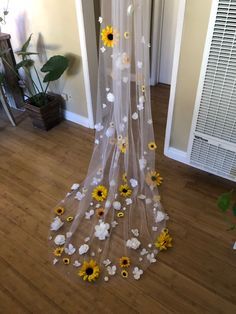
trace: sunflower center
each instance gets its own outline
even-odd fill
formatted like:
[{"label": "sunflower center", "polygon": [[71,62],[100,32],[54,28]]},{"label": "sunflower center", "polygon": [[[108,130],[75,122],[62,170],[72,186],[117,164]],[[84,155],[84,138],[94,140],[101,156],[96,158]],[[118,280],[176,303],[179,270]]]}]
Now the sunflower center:
[{"label": "sunflower center", "polygon": [[126,265],[127,265],[128,261],[127,263],[127,260],[123,260],[123,264]]},{"label": "sunflower center", "polygon": [[156,181],[157,179],[157,177],[156,176],[152,176],[151,179],[152,181]]},{"label": "sunflower center", "polygon": [[123,193],[127,193],[128,191],[128,190],[124,188],[123,191]]},{"label": "sunflower center", "polygon": [[108,40],[112,41],[113,39],[113,34],[111,33],[107,35]]},{"label": "sunflower center", "polygon": [[89,276],[93,274],[93,268],[90,267],[86,269],[86,274]]},{"label": "sunflower center", "polygon": [[103,196],[102,191],[98,191],[97,194],[98,196],[102,196],[102,194]]}]

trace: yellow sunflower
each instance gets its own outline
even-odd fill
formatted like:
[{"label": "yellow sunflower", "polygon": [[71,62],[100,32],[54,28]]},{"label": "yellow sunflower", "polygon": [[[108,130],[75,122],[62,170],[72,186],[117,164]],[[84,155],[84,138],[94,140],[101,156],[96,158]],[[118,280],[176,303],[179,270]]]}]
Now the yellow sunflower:
[{"label": "yellow sunflower", "polygon": [[146,182],[150,187],[154,187],[159,186],[162,184],[163,179],[160,175],[160,174],[155,171],[151,171],[147,173],[146,178]]},{"label": "yellow sunflower", "polygon": [[128,146],[128,140],[127,136],[126,138],[124,138],[120,136],[119,138],[118,136],[118,147],[122,154],[123,153],[125,154],[127,152]]},{"label": "yellow sunflower", "polygon": [[97,265],[96,261],[92,260],[88,261],[90,262],[84,261],[84,262],[78,274],[79,276],[83,278],[84,281],[88,281],[91,282],[96,281],[99,276],[100,272],[99,266]]},{"label": "yellow sunflower", "polygon": [[100,218],[104,215],[105,211],[104,208],[100,207],[96,209],[96,213],[99,218]]},{"label": "yellow sunflower", "polygon": [[120,263],[120,267],[125,268],[130,266],[130,258],[128,257],[121,257],[120,260],[119,265]]},{"label": "yellow sunflower", "polygon": [[150,142],[148,145],[149,150],[153,150],[152,151],[157,149],[157,146],[155,142]]},{"label": "yellow sunflower", "polygon": [[65,210],[63,207],[59,206],[60,207],[56,207],[54,211],[55,211],[55,213],[59,216],[64,215],[62,214],[66,211]]},{"label": "yellow sunflower", "polygon": [[124,34],[124,38],[127,39],[129,39],[129,32],[125,32]]},{"label": "yellow sunflower", "polygon": [[102,40],[104,44],[104,46],[110,47],[114,47],[117,43],[118,41],[118,37],[119,37],[117,32],[116,31],[112,26],[108,26],[102,30],[101,35]]},{"label": "yellow sunflower", "polygon": [[70,259],[68,258],[63,258],[63,262],[65,265],[69,265],[70,263]]},{"label": "yellow sunflower", "polygon": [[142,84],[141,89],[144,94],[146,92],[146,88],[145,85],[143,85]]},{"label": "yellow sunflower", "polygon": [[125,182],[127,182],[127,173],[124,173],[122,176],[122,180]]},{"label": "yellow sunflower", "polygon": [[157,239],[156,243],[155,241],[155,245],[160,251],[165,250],[169,249],[168,248],[172,247],[172,240],[173,240],[171,236],[170,237],[168,229],[164,229],[161,233]]},{"label": "yellow sunflower", "polygon": [[120,195],[125,197],[129,197],[132,193],[132,191],[130,187],[126,184],[124,185],[122,185],[119,187]]},{"label": "yellow sunflower", "polygon": [[127,278],[128,276],[128,272],[126,270],[122,270],[121,273],[121,274],[123,278]]},{"label": "yellow sunflower", "polygon": [[63,247],[59,247],[55,249],[53,253],[55,256],[60,257],[62,255],[64,248]]},{"label": "yellow sunflower", "polygon": [[70,217],[67,217],[66,221],[68,222],[72,222],[74,219],[74,217],[72,216],[68,216]]},{"label": "yellow sunflower", "polygon": [[102,201],[106,199],[107,197],[107,190],[105,186],[100,185],[98,186],[93,190],[92,195],[93,198],[98,201]]},{"label": "yellow sunflower", "polygon": [[118,218],[123,218],[124,216],[124,212],[118,212],[117,215]]}]

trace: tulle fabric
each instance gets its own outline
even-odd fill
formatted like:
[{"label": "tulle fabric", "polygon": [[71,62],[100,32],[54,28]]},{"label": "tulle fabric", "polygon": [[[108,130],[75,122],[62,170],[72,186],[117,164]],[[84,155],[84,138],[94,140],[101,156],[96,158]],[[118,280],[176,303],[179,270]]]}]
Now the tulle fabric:
[{"label": "tulle fabric", "polygon": [[[122,275],[122,270],[126,270],[130,279],[134,277],[136,269],[141,270],[140,275],[151,263],[155,262],[158,249],[154,243],[165,227],[167,217],[162,208],[157,185],[154,178],[153,185],[151,175],[155,170],[155,148],[150,101],[149,74],[150,66],[149,62],[150,48],[149,40],[150,36],[150,0],[102,0],[102,13],[99,21],[101,25],[101,32],[112,27],[114,47],[108,47],[101,37],[99,51],[99,72],[95,143],[94,149],[86,178],[80,185],[74,185],[66,196],[55,209],[62,207],[64,212],[60,215],[55,215],[63,224],[57,231],[57,221],[50,232],[50,242],[53,264],[60,270],[76,280],[82,281],[78,274],[85,261],[95,260],[99,268],[99,277],[97,281],[109,280]],[[98,201],[91,196],[97,186],[103,186],[107,191],[107,197],[102,201]],[[120,262],[121,257],[129,257],[130,266],[121,267]],[[121,196],[121,190],[124,185],[132,191],[131,195]],[[53,252],[59,247],[64,249],[61,256],[54,256]],[[56,241],[57,235],[65,237],[65,243]],[[108,267],[115,266],[114,271],[108,271]],[[103,233],[101,226],[106,229]],[[135,279],[139,279],[138,273]]]}]

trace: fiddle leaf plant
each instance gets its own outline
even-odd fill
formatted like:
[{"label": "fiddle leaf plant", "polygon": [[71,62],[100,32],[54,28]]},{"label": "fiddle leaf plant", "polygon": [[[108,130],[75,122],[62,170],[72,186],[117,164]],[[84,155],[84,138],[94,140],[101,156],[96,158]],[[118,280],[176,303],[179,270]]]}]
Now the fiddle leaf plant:
[{"label": "fiddle leaf plant", "polygon": [[[21,49],[17,53],[22,59],[16,66],[16,70],[23,68],[28,80],[30,84],[29,84],[28,88],[30,95],[30,97],[34,104],[40,107],[47,103],[47,92],[50,82],[54,81],[59,79],[69,66],[69,60],[65,56],[57,55],[50,58],[43,66],[40,70],[43,75],[45,72],[45,75],[42,82],[41,76],[35,66],[35,62],[31,58],[32,55],[36,55],[39,53],[28,51],[32,36],[32,33],[24,44],[23,44]],[[35,81],[31,73],[31,70],[34,71],[38,81],[38,85]],[[43,83],[46,83],[46,87],[43,86]]]},{"label": "fiddle leaf plant", "polygon": [[[236,219],[236,201],[235,192],[236,191],[232,190],[231,191],[221,194],[218,199],[217,203],[218,207],[224,216],[225,219],[229,225],[229,229],[227,230],[232,230],[236,229],[236,224],[231,220]],[[232,217],[233,215],[233,219]]]}]

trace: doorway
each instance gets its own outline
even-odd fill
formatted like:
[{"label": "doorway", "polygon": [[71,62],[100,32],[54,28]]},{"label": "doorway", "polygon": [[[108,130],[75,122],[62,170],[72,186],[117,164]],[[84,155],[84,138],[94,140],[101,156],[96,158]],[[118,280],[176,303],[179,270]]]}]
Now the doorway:
[{"label": "doorway", "polygon": [[156,85],[160,83],[171,85],[172,70],[173,64],[175,43],[177,22],[178,16],[179,4],[180,0],[152,0],[152,17],[151,42],[152,46],[151,53],[151,85]]}]

